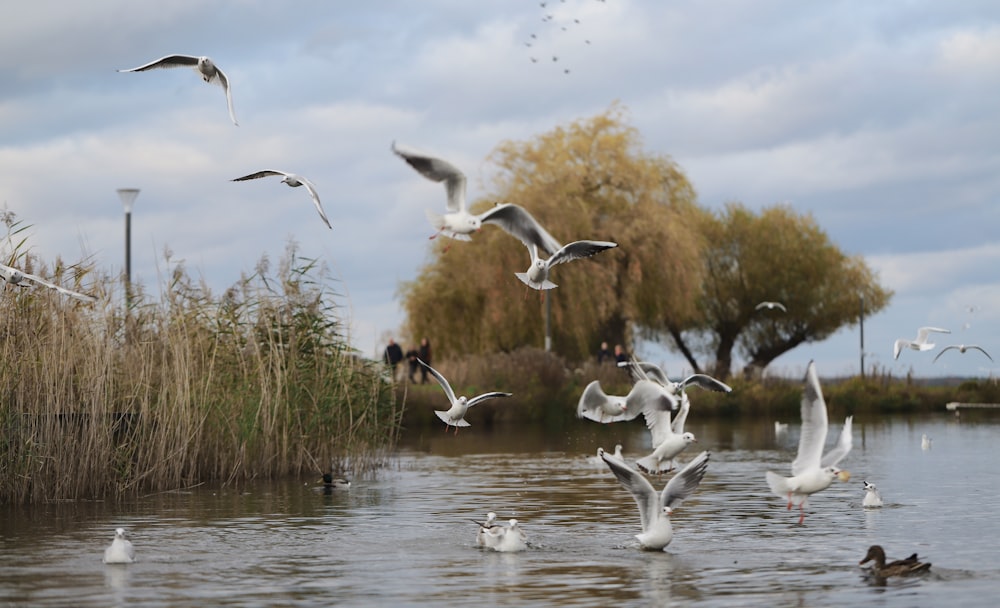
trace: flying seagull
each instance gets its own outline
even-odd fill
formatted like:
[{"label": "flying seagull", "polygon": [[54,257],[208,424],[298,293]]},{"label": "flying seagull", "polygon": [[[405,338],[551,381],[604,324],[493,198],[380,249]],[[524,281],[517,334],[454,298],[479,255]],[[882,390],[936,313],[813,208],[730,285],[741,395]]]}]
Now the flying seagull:
[{"label": "flying seagull", "polygon": [[222,70],[217,67],[209,57],[203,56],[198,57],[194,56],[176,54],[166,56],[144,65],[133,68],[117,70],[121,72],[138,72],[160,68],[191,67],[197,71],[205,82],[218,84],[224,88],[227,99],[229,114],[234,125],[239,126],[234,111],[230,85],[228,79]]},{"label": "flying seagull", "polygon": [[525,273],[514,273],[516,277],[529,287],[538,290],[549,290],[558,286],[547,279],[552,267],[567,262],[592,256],[604,250],[617,247],[617,243],[605,241],[582,240],[573,242],[561,247],[547,259],[540,258],[539,247],[536,243],[528,247],[531,257],[531,264]]},{"label": "flying seagull", "polygon": [[314,185],[307,179],[293,173],[275,170],[264,170],[231,180],[232,181],[243,181],[262,178],[269,176],[283,176],[281,182],[286,184],[290,187],[294,187],[305,186],[310,195],[317,210],[321,218],[328,227],[328,228],[333,229],[323,209],[317,192]]},{"label": "flying seagull", "polygon": [[679,381],[671,381],[664,370],[655,364],[650,362],[630,360],[617,363],[619,367],[626,368],[635,381],[642,380],[650,380],[661,385],[672,395],[678,396],[685,391],[688,386],[695,386],[703,389],[717,392],[730,393],[733,389],[723,382],[711,376],[704,374],[692,374]]},{"label": "flying seagull", "polygon": [[969,345],[962,344],[958,345],[950,345],[942,349],[936,356],[932,362],[936,362],[939,357],[947,351],[953,349],[957,350],[964,354],[968,350],[972,349],[980,351],[992,361],[993,361],[992,357],[981,347],[977,345]]},{"label": "flying seagull", "polygon": [[455,426],[455,435],[460,427],[472,426],[463,418],[470,407],[488,399],[500,397],[511,397],[511,393],[494,391],[479,395],[470,399],[464,396],[457,397],[445,377],[418,357],[417,361],[428,370],[441,386],[449,400],[451,407],[447,410],[435,410],[435,414],[446,423],[445,432],[451,426]]},{"label": "flying seagull", "polygon": [[783,304],[779,302],[767,301],[763,301],[756,305],[755,310],[760,310],[766,308],[770,310],[774,309],[778,309],[783,312],[787,312],[786,308]]},{"label": "flying seagull", "polygon": [[828,431],[827,410],[816,371],[814,361],[809,362],[801,404],[802,423],[797,456],[792,463],[792,477],[783,477],[770,471],[766,472],[766,481],[773,493],[782,498],[787,498],[787,509],[798,504],[800,512],[799,524],[803,523],[805,515],[804,508],[810,495],[829,487],[836,478],[846,481],[851,477],[849,472],[835,467],[848,454],[852,446],[852,416],[846,418],[837,445],[826,454],[822,454]]},{"label": "flying seagull", "polygon": [[24,272],[15,268],[0,264],[0,277],[8,283],[12,285],[18,285],[25,281],[36,283],[55,290],[61,293],[85,302],[92,302],[97,301],[95,297],[70,290],[50,282],[35,275]]},{"label": "flying seagull", "polygon": [[904,347],[919,351],[924,351],[932,349],[935,345],[927,342],[930,332],[947,333],[951,333],[950,330],[932,327],[920,327],[917,336],[913,341],[900,338],[895,341],[893,351],[894,355],[894,359],[898,359],[900,353]]}]

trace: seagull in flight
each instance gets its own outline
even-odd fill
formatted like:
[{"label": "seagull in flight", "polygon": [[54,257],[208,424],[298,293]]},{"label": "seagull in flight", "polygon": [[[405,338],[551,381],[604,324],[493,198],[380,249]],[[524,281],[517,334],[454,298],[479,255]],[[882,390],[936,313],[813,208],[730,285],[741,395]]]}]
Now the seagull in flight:
[{"label": "seagull in flight", "polygon": [[936,356],[932,362],[936,362],[946,351],[954,349],[963,354],[969,350],[977,350],[981,352],[990,359],[991,363],[993,361],[992,357],[981,347],[977,345],[969,345],[961,344],[959,345],[950,345],[942,349]]},{"label": "seagull in flight", "polygon": [[898,359],[903,347],[918,351],[925,351],[931,349],[936,345],[928,342],[930,332],[947,333],[951,334],[950,330],[932,327],[920,327],[917,336],[914,340],[908,340],[900,338],[895,341],[893,351],[894,355],[894,359]]},{"label": "seagull in flight", "polygon": [[451,426],[455,426],[455,435],[460,427],[472,426],[463,418],[470,407],[488,399],[502,397],[512,397],[511,393],[495,391],[482,394],[470,399],[464,396],[457,397],[445,377],[418,357],[417,361],[428,370],[441,386],[450,402],[451,406],[448,410],[435,410],[435,414],[446,423],[445,432]]},{"label": "seagull in flight", "polygon": [[760,310],[765,308],[769,310],[778,309],[783,312],[787,312],[787,308],[780,302],[768,301],[763,301],[756,305],[755,310]]},{"label": "seagull in flight", "polygon": [[194,68],[206,83],[216,83],[224,88],[227,100],[229,114],[234,125],[239,126],[234,111],[230,85],[228,79],[222,70],[218,68],[210,58],[205,56],[195,56],[175,54],[166,56],[146,64],[134,68],[117,70],[120,72],[140,72],[152,69],[163,68],[188,67]]},{"label": "seagull in flight", "polygon": [[319,196],[313,184],[307,179],[293,173],[275,170],[264,170],[241,177],[236,178],[230,181],[243,181],[257,179],[269,176],[282,176],[281,182],[286,184],[290,187],[297,187],[304,186],[309,193],[318,212],[324,223],[332,230],[332,227],[322,207]]},{"label": "seagull in flight", "polygon": [[67,289],[32,274],[26,273],[18,269],[2,264],[0,264],[0,277],[8,283],[12,285],[22,285],[22,282],[36,283],[55,290],[63,294],[85,302],[93,302],[97,299],[92,296]]},{"label": "seagull in flight", "polygon": [[539,247],[538,243],[533,243],[528,247],[531,257],[531,263],[526,272],[515,273],[516,277],[529,287],[542,291],[554,288],[558,286],[547,279],[553,266],[571,261],[592,256],[604,250],[617,247],[617,243],[605,241],[582,240],[570,243],[561,247],[547,259],[543,259],[539,254]]}]

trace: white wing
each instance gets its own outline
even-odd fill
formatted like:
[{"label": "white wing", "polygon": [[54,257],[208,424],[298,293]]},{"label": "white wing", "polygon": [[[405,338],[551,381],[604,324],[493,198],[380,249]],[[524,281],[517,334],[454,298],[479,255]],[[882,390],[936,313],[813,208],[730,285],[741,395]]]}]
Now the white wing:
[{"label": "white wing", "polygon": [[489,399],[503,397],[511,397],[512,393],[494,391],[479,395],[468,400],[467,403],[467,407],[470,408],[478,403]]},{"label": "white wing", "polygon": [[307,179],[300,176],[296,176],[308,191],[321,218],[328,227],[332,230],[332,226],[323,209],[317,192],[312,182]]},{"label": "white wing", "polygon": [[22,272],[24,278],[28,279],[33,282],[40,284],[44,286],[55,290],[63,294],[80,300],[86,302],[92,302],[97,301],[95,297],[70,290],[41,278],[35,275]]},{"label": "white wing", "polygon": [[427,369],[438,382],[440,384],[449,400],[450,403],[454,405],[457,399],[452,388],[443,375],[429,365],[418,358],[417,361]]},{"label": "white wing", "polygon": [[412,167],[426,178],[436,182],[445,182],[448,199],[447,207],[448,211],[453,213],[465,210],[466,177],[457,167],[442,159],[427,153],[411,148],[398,146],[393,142],[392,151],[401,157]]},{"label": "white wing", "polygon": [[950,330],[940,328],[930,327],[922,327],[918,329],[917,339],[915,341],[919,343],[925,343],[929,337],[930,332],[946,333],[951,334]]},{"label": "white wing", "polygon": [[660,498],[663,506],[672,508],[677,505],[690,495],[699,485],[703,478],[706,471],[710,455],[709,451],[703,451],[690,462],[670,480],[664,489]]},{"label": "white wing", "polygon": [[229,114],[234,125],[239,126],[238,122],[235,115],[230,85],[229,80],[222,70],[215,66],[217,76],[220,84],[224,89],[227,99],[227,103]]},{"label": "white wing", "polygon": [[828,453],[823,456],[820,465],[823,468],[836,466],[850,451],[852,447],[852,416],[848,416],[846,419],[837,443]]},{"label": "white wing", "polygon": [[582,258],[589,257],[607,249],[617,247],[616,243],[611,242],[582,240],[570,243],[564,246],[549,258],[547,262],[550,267],[559,264]]},{"label": "white wing", "polygon": [[533,245],[543,250],[550,256],[555,254],[562,246],[528,211],[517,205],[508,203],[496,206],[478,216],[482,223],[494,223],[522,242],[529,250]]},{"label": "white wing", "polygon": [[198,65],[200,58],[195,56],[183,55],[178,54],[166,56],[143,65],[134,68],[117,70],[119,72],[138,72],[158,68],[190,67]]},{"label": "white wing", "polygon": [[801,412],[802,424],[797,456],[792,465],[792,472],[794,476],[810,469],[819,467],[826,437],[828,425],[826,405],[822,395],[814,362],[810,361],[807,370],[804,389],[801,404]]},{"label": "white wing", "polygon": [[659,503],[659,498],[649,481],[637,471],[628,466],[625,462],[607,454],[601,449],[599,454],[623,487],[631,493],[638,507],[643,531],[646,531],[650,522],[655,521],[662,507]]},{"label": "white wing", "polygon": [[690,407],[690,400],[686,393],[681,392],[680,403],[679,409],[672,422],[671,427],[673,434],[678,435],[682,435],[684,432],[684,427]]},{"label": "white wing", "polygon": [[692,385],[711,391],[728,393],[732,391],[731,387],[724,383],[712,377],[705,374],[692,374],[683,380],[679,385],[682,389]]}]

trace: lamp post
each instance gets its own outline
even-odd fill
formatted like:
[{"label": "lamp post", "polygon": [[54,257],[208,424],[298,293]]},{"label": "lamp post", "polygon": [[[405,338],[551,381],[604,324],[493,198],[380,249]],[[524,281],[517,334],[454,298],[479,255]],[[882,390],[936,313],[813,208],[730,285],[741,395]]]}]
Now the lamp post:
[{"label": "lamp post", "polygon": [[138,188],[123,188],[117,190],[125,211],[125,295],[126,309],[131,305],[131,256],[130,252],[131,230],[131,213],[134,202],[140,191]]}]

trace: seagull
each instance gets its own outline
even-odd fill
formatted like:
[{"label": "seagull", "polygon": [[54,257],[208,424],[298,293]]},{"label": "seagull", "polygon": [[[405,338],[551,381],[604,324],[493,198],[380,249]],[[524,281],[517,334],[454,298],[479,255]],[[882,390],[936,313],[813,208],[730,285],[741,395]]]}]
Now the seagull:
[{"label": "seagull", "polygon": [[8,283],[12,285],[19,285],[26,280],[29,282],[36,283],[55,290],[61,293],[85,302],[92,302],[97,301],[95,297],[70,290],[50,282],[35,275],[27,273],[12,267],[0,263],[0,277]]},{"label": "seagull", "polygon": [[435,410],[435,414],[446,423],[445,431],[447,432],[449,426],[454,426],[456,436],[459,427],[472,426],[463,418],[470,407],[488,399],[500,397],[512,397],[511,393],[493,391],[468,399],[464,396],[457,398],[452,388],[446,379],[439,372],[419,358],[416,360],[427,369],[442,387],[451,404],[447,411]]},{"label": "seagull", "polygon": [[859,562],[859,566],[873,560],[874,562],[870,569],[871,573],[876,577],[883,578],[926,572],[931,567],[931,563],[923,563],[919,561],[915,553],[903,560],[896,560],[892,562],[886,563],[886,556],[883,548],[878,545],[871,545],[864,559]]},{"label": "seagull", "polygon": [[507,526],[501,525],[493,525],[487,528],[481,528],[484,532],[484,541],[483,546],[499,552],[515,552],[522,551],[527,549],[527,534],[520,528],[517,520],[512,518],[508,522]]},{"label": "seagull", "polygon": [[604,250],[617,247],[615,242],[583,240],[573,242],[561,247],[547,259],[542,259],[539,255],[537,243],[528,247],[531,257],[531,264],[525,273],[514,273],[516,277],[529,287],[540,291],[554,289],[557,285],[548,280],[548,275],[552,267],[567,262],[592,256]]},{"label": "seagull", "polygon": [[231,180],[232,181],[243,181],[262,178],[269,176],[283,176],[281,182],[286,184],[290,187],[297,187],[304,186],[309,193],[318,212],[321,218],[328,227],[332,230],[332,226],[325,213],[322,207],[319,196],[313,183],[304,177],[292,173],[275,170],[264,170]]},{"label": "seagull", "polygon": [[779,302],[767,301],[763,301],[756,305],[755,310],[760,310],[766,308],[770,310],[777,309],[781,310],[783,312],[787,312],[786,308],[783,304]]},{"label": "seagull", "polygon": [[926,434],[922,434],[921,441],[921,449],[925,451],[932,449],[932,439]]},{"label": "seagull", "polygon": [[846,482],[850,477],[850,472],[835,467],[849,452],[852,446],[852,415],[846,418],[837,445],[826,454],[822,454],[828,431],[827,410],[817,375],[814,362],[810,361],[807,370],[801,406],[802,423],[797,456],[792,465],[792,477],[783,477],[770,471],[766,472],[766,480],[773,493],[788,500],[787,507],[789,511],[795,503],[799,506],[800,513],[799,524],[803,523],[805,515],[804,508],[809,496],[830,486],[836,477]]},{"label": "seagull", "polygon": [[900,338],[895,341],[893,350],[894,354],[894,359],[898,359],[901,351],[904,347],[919,351],[924,351],[932,349],[935,345],[927,342],[930,332],[951,333],[950,330],[931,327],[920,327],[916,339],[912,341]]},{"label": "seagull", "polygon": [[647,404],[642,411],[651,435],[652,445],[654,449],[652,453],[636,461],[637,466],[645,472],[659,474],[673,469],[673,459],[691,444],[698,441],[692,433],[683,431],[683,427],[691,404],[686,394],[682,393],[677,416],[671,421],[672,399],[663,393],[663,388],[650,381],[640,381],[636,386],[651,386],[648,390]]},{"label": "seagull", "polygon": [[[602,456],[603,448],[598,448],[597,454],[596,456],[588,457],[588,462],[592,462],[594,464],[603,468],[604,464]],[[615,444],[614,457],[619,459],[623,459],[622,444]]]},{"label": "seagull", "polygon": [[788,423],[783,423],[775,420],[774,425],[775,436],[780,436],[788,431]]},{"label": "seagull", "polygon": [[943,348],[935,357],[932,362],[936,362],[938,358],[948,350],[955,349],[964,354],[966,351],[971,349],[980,351],[992,361],[993,361],[992,357],[981,347],[977,345],[969,345],[961,344],[959,345],[950,345]]},{"label": "seagull", "polygon": [[645,379],[653,381],[661,385],[675,396],[683,393],[688,386],[695,386],[707,390],[728,393],[733,389],[723,382],[711,376],[704,374],[692,374],[680,381],[671,381],[660,367],[652,363],[639,361],[624,361],[617,363],[619,367],[627,368],[635,380]]},{"label": "seagull", "polygon": [[600,454],[622,486],[631,493],[639,509],[642,533],[635,536],[644,549],[661,550],[671,542],[673,534],[670,518],[673,508],[690,495],[699,485],[707,469],[710,453],[705,450],[690,462],[669,481],[661,493],[657,494],[651,484],[642,474],[628,466],[624,461],[604,453],[603,449],[598,449]]},{"label": "seagull", "polygon": [[602,389],[598,380],[590,382],[585,388],[578,403],[577,416],[601,423],[609,423],[632,420],[638,416],[648,405],[650,400],[664,393],[654,382],[637,382],[625,397],[608,395]]},{"label": "seagull", "polygon": [[120,564],[133,563],[135,560],[135,551],[131,542],[125,538],[127,532],[122,528],[115,529],[115,537],[110,546],[106,548],[104,553],[103,562],[107,564]]},{"label": "seagull", "polygon": [[393,142],[392,151],[403,159],[420,174],[432,181],[445,183],[447,194],[447,213],[443,215],[428,211],[426,215],[437,232],[429,238],[434,238],[439,234],[458,240],[467,241],[471,240],[470,234],[479,230],[485,222],[497,225],[529,247],[535,245],[551,255],[557,252],[562,245],[541,226],[527,210],[515,204],[499,204],[480,214],[472,214],[467,210],[466,197],[466,177],[461,171],[449,162],[428,153],[411,148],[400,146]]},{"label": "seagull", "polygon": [[863,480],[865,495],[863,499],[862,506],[867,508],[882,507],[884,503],[882,498],[878,490],[875,485]]},{"label": "seagull", "polygon": [[476,522],[479,526],[476,538],[476,544],[479,546],[485,546],[487,538],[487,531],[495,525],[496,516],[496,512],[489,512],[484,523]]},{"label": "seagull", "polygon": [[169,55],[141,66],[129,69],[118,70],[118,72],[139,72],[159,68],[192,67],[199,73],[204,81],[210,83],[217,83],[223,87],[226,94],[229,113],[233,124],[239,126],[234,112],[230,85],[228,78],[213,62],[209,57],[199,56],[179,55]]}]

